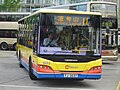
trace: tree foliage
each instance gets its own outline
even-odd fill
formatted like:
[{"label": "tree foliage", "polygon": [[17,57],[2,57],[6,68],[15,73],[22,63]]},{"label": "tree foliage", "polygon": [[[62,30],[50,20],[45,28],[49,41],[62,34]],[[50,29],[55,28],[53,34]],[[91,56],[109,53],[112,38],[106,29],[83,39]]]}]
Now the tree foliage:
[{"label": "tree foliage", "polygon": [[21,6],[20,2],[22,1],[20,0],[4,0],[4,3],[0,5],[0,11],[11,12],[17,11]]}]

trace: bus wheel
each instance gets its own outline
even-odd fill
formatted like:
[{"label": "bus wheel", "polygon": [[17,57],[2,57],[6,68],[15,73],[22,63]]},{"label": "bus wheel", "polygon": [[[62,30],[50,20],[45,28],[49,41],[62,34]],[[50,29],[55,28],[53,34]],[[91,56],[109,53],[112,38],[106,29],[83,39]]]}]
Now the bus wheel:
[{"label": "bus wheel", "polygon": [[3,50],[7,50],[8,48],[8,44],[4,42],[2,43],[1,44],[1,49]]},{"label": "bus wheel", "polygon": [[85,79],[79,79],[79,81],[83,81]]},{"label": "bus wheel", "polygon": [[19,62],[19,67],[22,68],[24,68],[24,66],[20,63]]},{"label": "bus wheel", "polygon": [[30,59],[29,62],[29,76],[31,80],[37,80],[37,77],[33,74],[32,67],[32,63]]},{"label": "bus wheel", "polygon": [[19,50],[19,57],[18,55],[19,62],[19,66],[20,68],[24,68],[24,67],[21,63],[21,52]]}]

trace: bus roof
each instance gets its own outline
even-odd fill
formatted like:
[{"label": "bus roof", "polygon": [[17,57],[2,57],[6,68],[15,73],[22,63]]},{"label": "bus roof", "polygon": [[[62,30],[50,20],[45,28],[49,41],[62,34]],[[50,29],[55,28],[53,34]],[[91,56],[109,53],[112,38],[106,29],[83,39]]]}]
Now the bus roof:
[{"label": "bus roof", "polygon": [[35,12],[30,15],[23,18],[17,21],[20,21],[31,16],[41,13],[51,13],[51,14],[53,13],[56,14],[54,13],[58,14],[56,13],[63,14],[81,14],[94,15],[101,15],[101,13],[95,12],[91,12],[77,11],[73,10],[61,9],[47,9],[43,8]]},{"label": "bus roof", "polygon": [[[49,9],[53,8],[57,8],[64,7],[77,5],[83,4],[87,4],[90,3],[88,4],[92,3],[96,3],[107,4],[111,4],[118,5],[116,3],[103,1],[90,1],[88,2],[84,2],[71,4],[61,5],[56,6],[46,7],[45,8]],[[34,8],[34,10],[35,10],[35,9]]]},{"label": "bus roof", "polygon": [[101,1],[92,1],[88,2],[85,3],[98,3],[109,4],[113,4],[117,5],[117,4],[113,2]]},{"label": "bus roof", "polygon": [[[103,1],[91,1],[87,2],[84,2],[71,4],[60,5],[56,6],[45,7],[46,9],[50,9],[54,8],[52,9],[56,8],[57,9],[58,8],[71,6],[77,5],[84,4],[97,3],[105,4],[109,4],[118,5],[116,3]],[[32,8],[33,12],[41,9],[39,8],[35,8],[37,9],[33,9]]]}]

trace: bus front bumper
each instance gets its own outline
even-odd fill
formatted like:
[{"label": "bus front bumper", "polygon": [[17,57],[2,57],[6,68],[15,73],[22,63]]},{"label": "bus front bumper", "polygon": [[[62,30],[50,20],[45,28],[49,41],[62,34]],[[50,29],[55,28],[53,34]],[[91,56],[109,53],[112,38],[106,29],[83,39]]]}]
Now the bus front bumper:
[{"label": "bus front bumper", "polygon": [[118,60],[118,56],[102,56],[102,60],[105,61],[117,61]]},{"label": "bus front bumper", "polygon": [[61,74],[63,73],[59,74],[55,74],[51,73],[53,74],[45,73],[40,73],[33,70],[34,75],[37,76],[38,79],[100,79],[101,78],[101,74]]}]

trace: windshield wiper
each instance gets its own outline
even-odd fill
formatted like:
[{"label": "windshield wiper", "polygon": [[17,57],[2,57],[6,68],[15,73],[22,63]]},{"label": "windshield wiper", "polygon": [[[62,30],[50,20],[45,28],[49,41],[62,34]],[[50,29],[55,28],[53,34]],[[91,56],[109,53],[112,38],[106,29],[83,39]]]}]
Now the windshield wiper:
[{"label": "windshield wiper", "polygon": [[89,40],[86,36],[81,33],[82,37],[83,36],[88,42]]},{"label": "windshield wiper", "polygon": [[72,53],[74,52],[69,52],[61,51],[57,51],[53,54],[51,55],[56,55],[58,53]]}]

